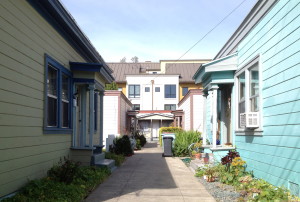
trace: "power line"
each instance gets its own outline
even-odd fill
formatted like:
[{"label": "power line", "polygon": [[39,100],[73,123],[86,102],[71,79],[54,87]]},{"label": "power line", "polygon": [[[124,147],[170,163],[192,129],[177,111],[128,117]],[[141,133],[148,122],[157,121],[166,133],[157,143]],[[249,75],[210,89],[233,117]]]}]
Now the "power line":
[{"label": "power line", "polygon": [[245,2],[248,0],[244,0],[237,6],[228,14],[218,23],[211,29],[201,38],[193,45],[182,55],[176,60],[176,62],[180,60],[183,57],[191,50],[199,43],[208,35],[214,30],[224,21],[233,13]]}]

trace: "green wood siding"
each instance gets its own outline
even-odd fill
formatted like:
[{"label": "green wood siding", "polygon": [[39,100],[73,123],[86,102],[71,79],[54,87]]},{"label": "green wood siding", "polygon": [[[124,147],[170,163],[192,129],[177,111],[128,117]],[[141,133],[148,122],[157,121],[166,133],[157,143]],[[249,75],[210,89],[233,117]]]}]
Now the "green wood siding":
[{"label": "green wood siding", "polygon": [[45,54],[47,54],[64,66],[69,69],[69,61],[85,62],[83,58],[77,52],[45,19],[24,0],[0,0],[0,7],[0,87],[0,150],[1,154],[0,159],[0,197],[15,191],[25,184],[29,180],[44,176],[46,172],[53,164],[58,162],[62,157],[70,155],[71,138],[70,134],[58,134],[60,135],[43,134],[44,104],[44,84]]},{"label": "green wood siding", "polygon": [[241,67],[258,54],[261,54],[262,85],[263,125],[263,136],[236,136],[236,145],[243,158],[247,161],[249,170],[253,170],[256,177],[263,178],[272,183],[279,186],[283,185],[287,187],[289,181],[300,184],[300,138],[299,134],[300,128],[300,70],[299,72],[300,65],[299,61],[300,53],[300,19],[299,14],[300,6],[300,2],[293,0],[290,1],[280,0],[255,27],[240,44],[238,48],[239,67]]}]

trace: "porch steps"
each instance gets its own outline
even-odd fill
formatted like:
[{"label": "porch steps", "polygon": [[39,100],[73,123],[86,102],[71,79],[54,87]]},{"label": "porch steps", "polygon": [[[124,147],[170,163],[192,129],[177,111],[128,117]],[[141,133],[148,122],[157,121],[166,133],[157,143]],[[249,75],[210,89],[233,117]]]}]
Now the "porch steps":
[{"label": "porch steps", "polygon": [[116,168],[115,164],[115,160],[109,159],[105,159],[105,153],[101,153],[99,154],[95,154],[92,156],[91,165],[99,167],[105,167],[111,170],[112,173]]}]

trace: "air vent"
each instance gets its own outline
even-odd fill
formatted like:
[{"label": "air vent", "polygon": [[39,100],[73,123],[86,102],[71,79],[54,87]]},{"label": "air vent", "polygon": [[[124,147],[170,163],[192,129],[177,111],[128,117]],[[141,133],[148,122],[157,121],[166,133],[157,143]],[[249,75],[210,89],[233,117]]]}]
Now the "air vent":
[{"label": "air vent", "polygon": [[249,112],[247,113],[241,113],[240,116],[240,127],[243,128],[258,128],[259,126],[259,113],[257,112]]}]

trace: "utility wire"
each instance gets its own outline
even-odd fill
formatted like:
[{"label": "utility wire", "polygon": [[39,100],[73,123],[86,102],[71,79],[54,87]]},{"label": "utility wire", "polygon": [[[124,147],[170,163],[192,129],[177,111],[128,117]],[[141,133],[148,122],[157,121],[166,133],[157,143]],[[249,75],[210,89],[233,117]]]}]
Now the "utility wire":
[{"label": "utility wire", "polygon": [[[174,62],[177,62],[178,61],[183,57],[190,51],[198,44],[204,39],[214,30],[222,23],[233,13],[245,2],[248,0],[244,0],[238,5],[228,14],[218,23],[211,29],[201,38],[193,45],[183,54]],[[165,67],[165,72],[162,73],[166,73],[167,67]],[[172,66],[170,65],[168,68],[169,68]]]}]

